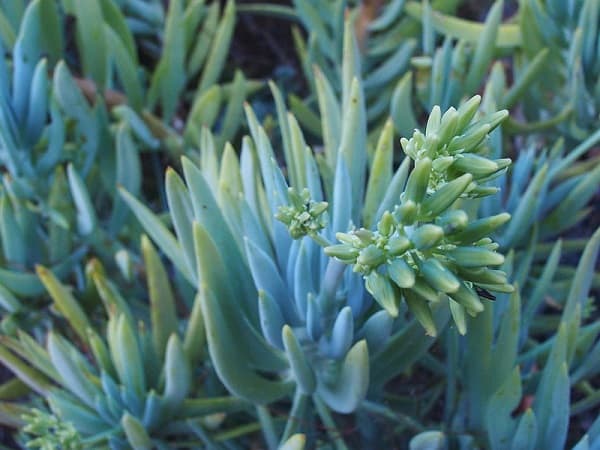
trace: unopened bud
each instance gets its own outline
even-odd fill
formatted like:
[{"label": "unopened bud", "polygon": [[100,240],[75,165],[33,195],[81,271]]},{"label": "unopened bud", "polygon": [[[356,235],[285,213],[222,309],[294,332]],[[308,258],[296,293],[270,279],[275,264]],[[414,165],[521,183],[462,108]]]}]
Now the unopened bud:
[{"label": "unopened bud", "polygon": [[424,250],[430,248],[434,246],[444,237],[444,233],[442,228],[438,226],[430,224],[424,224],[415,230],[410,237],[410,239],[416,248],[420,250]]}]

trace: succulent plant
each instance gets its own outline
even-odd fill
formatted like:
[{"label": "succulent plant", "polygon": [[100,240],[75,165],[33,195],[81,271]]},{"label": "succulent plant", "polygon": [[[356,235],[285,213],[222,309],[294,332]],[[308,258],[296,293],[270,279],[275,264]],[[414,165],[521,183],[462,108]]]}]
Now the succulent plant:
[{"label": "succulent plant", "polygon": [[[192,448],[347,449],[351,448],[600,450],[599,390],[600,327],[594,298],[600,286],[597,264],[600,244],[595,201],[600,183],[598,156],[598,27],[600,11],[597,0],[523,0],[516,4],[495,0],[484,10],[458,1],[295,1],[290,5],[182,0],[13,0],[0,3],[0,286],[0,361],[15,377],[0,380],[0,423],[15,430],[16,446],[47,449]],[[282,80],[270,81],[272,118],[244,101],[264,83],[248,79],[226,60],[238,14],[271,14],[301,25],[291,33],[299,56],[305,92],[284,92]],[[164,185],[153,185],[169,162]],[[166,266],[150,238],[170,262]],[[458,16],[467,9],[471,19]]]},{"label": "succulent plant", "polygon": [[[24,433],[38,435],[37,440],[30,440],[27,446],[32,447],[51,438],[52,430],[61,429],[65,440],[81,443],[79,448],[170,448],[168,443],[174,439],[185,439],[200,445],[210,441],[213,429],[225,420],[225,414],[243,410],[248,406],[243,400],[225,396],[210,395],[210,373],[205,373],[204,330],[198,298],[194,304],[184,327],[180,327],[176,311],[177,306],[164,267],[149,240],[143,236],[142,245],[150,303],[149,318],[139,314],[130,300],[125,300],[97,261],[89,262],[88,273],[108,315],[105,333],[94,326],[92,320],[69,290],[46,268],[38,266],[38,274],[53,299],[55,307],[71,327],[63,334],[54,329],[47,334],[46,349],[23,331],[14,337],[3,336],[0,346],[0,359],[36,394],[43,397],[50,404],[51,413],[34,412],[23,417],[15,416],[14,421],[28,424],[24,429]],[[213,436],[216,440],[227,439],[227,433],[235,432],[231,428],[223,437]],[[205,383],[194,382],[202,376],[206,379]]]},{"label": "succulent plant", "polygon": [[[365,111],[360,80],[354,77],[338,103],[325,79],[319,102],[331,116],[344,114],[344,121],[323,121],[323,135],[328,137],[323,155],[313,156],[294,117],[286,112],[279,90],[272,84],[280,121],[287,179],[277,165],[270,141],[249,107],[246,112],[252,138],[244,137],[240,159],[228,144],[219,163],[214,141],[206,129],[197,165],[185,157],[182,163],[184,179],[171,169],[167,171],[166,188],[175,236],[146,206],[129,193],[122,194],[151,237],[191,283],[199,287],[210,355],[220,378],[231,393],[261,405],[289,396],[296,389],[291,412],[294,418],[305,415],[309,396],[324,423],[330,424],[329,409],[348,414],[361,406],[369,387],[370,355],[394,351],[397,337],[391,333],[397,323],[397,334],[424,332],[413,326],[403,329],[405,307],[402,298],[429,335],[435,335],[451,313],[464,333],[465,311],[475,314],[485,309],[473,285],[479,283],[489,289],[512,291],[503,273],[487,267],[502,264],[503,257],[493,251],[497,246],[486,236],[507,221],[508,215],[473,220],[455,205],[497,192],[483,184],[503,172],[509,161],[486,159],[486,135],[506,118],[506,111],[477,119],[479,98],[475,97],[458,110],[451,109],[443,115],[438,107],[431,112],[426,133],[417,132],[402,144],[409,157],[392,174],[393,128],[389,122],[381,134],[368,179]],[[283,441],[298,429],[292,418],[279,438],[270,441]],[[394,363],[381,374],[380,381],[396,373]],[[368,290],[383,308],[374,308]],[[345,45],[356,48],[350,34]],[[344,244],[333,245],[335,236]],[[355,271],[346,270],[349,262]]]}]

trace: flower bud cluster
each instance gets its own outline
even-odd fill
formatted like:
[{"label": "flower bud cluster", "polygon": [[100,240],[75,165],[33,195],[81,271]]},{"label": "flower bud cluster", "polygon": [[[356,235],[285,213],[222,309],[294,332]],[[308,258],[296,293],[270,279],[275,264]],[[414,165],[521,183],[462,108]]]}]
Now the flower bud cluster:
[{"label": "flower bud cluster", "polygon": [[352,266],[354,271],[364,275],[367,289],[378,303],[394,317],[398,314],[399,301],[403,297],[425,302],[439,302],[441,294],[445,294],[465,308],[466,312],[474,315],[484,309],[476,291],[477,288],[500,292],[512,291],[503,272],[491,268],[502,264],[505,258],[495,251],[499,246],[486,236],[503,224],[511,217],[507,214],[501,214],[469,223],[467,214],[461,210],[448,210],[432,222],[417,224],[404,222],[398,212],[401,208],[397,207],[395,213],[385,212],[375,232],[363,228],[345,233],[337,233],[336,238],[342,243],[325,248],[326,254]]},{"label": "flower bud cluster", "polygon": [[415,130],[411,139],[401,138],[401,144],[405,153],[416,162],[428,158],[431,162],[431,171],[428,181],[427,192],[435,191],[443,185],[468,173],[472,176],[470,184],[464,193],[464,197],[480,197],[496,193],[496,188],[485,187],[480,184],[500,175],[512,162],[508,158],[492,160],[483,156],[486,149],[486,139],[490,132],[498,126],[509,114],[506,110],[499,111],[477,120],[473,121],[481,101],[481,96],[474,96],[457,110],[451,107],[442,115],[439,106],[435,106],[430,114],[425,133]]},{"label": "flower bud cluster", "polygon": [[503,264],[504,257],[496,252],[498,245],[487,236],[511,218],[508,213],[471,221],[465,211],[456,208],[457,199],[491,195],[496,190],[479,184],[501,173],[511,160],[491,160],[475,153],[482,151],[487,134],[506,117],[506,112],[499,112],[471,124],[481,99],[475,96],[458,110],[451,108],[442,117],[439,107],[435,107],[430,115],[425,134],[416,131],[410,140],[402,139],[402,145],[408,156],[415,160],[415,166],[408,178],[399,202],[391,211],[386,211],[378,222],[376,230],[358,229],[335,235],[340,244],[325,247],[326,254],[352,266],[354,271],[364,275],[366,288],[376,301],[392,316],[398,315],[400,299],[404,298],[409,308],[430,334],[435,334],[436,330],[429,305],[437,302],[446,296],[450,299],[451,311],[461,333],[465,331],[464,312],[474,315],[484,310],[478,292],[511,292],[512,288],[503,272],[493,268]]},{"label": "flower bud cluster", "polygon": [[309,190],[305,188],[301,192],[297,192],[295,188],[288,188],[289,205],[280,206],[275,218],[285,224],[289,230],[290,234],[293,239],[299,239],[307,235],[314,236],[321,230],[327,226],[327,216],[326,212],[328,207],[328,202],[316,202],[311,200]]}]

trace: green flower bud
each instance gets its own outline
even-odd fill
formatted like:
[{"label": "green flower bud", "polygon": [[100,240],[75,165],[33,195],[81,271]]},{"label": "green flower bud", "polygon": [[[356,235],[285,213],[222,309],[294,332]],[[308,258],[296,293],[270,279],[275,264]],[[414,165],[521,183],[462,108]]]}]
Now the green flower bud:
[{"label": "green flower bud", "polygon": [[411,241],[417,249],[424,250],[432,247],[436,245],[444,236],[444,232],[442,228],[436,225],[430,224],[424,224],[415,230],[410,237]]},{"label": "green flower bud", "polygon": [[397,286],[401,288],[412,288],[415,283],[415,272],[403,258],[397,258],[387,265],[388,275]]},{"label": "green flower bud", "polygon": [[437,331],[431,311],[427,302],[422,299],[416,294],[409,290],[404,290],[404,297],[409,309],[425,330],[427,335],[434,337],[437,335]]},{"label": "green flower bud", "polygon": [[451,298],[460,304],[466,309],[469,314],[474,315],[483,311],[484,307],[479,297],[472,288],[467,287],[465,283],[461,282],[459,288],[456,292],[448,294],[450,298]]},{"label": "green flower bud", "polygon": [[442,156],[444,157],[439,157],[433,160],[432,163],[432,169],[436,172],[441,173],[447,171],[448,168],[454,163],[455,159],[455,157],[451,156]]},{"label": "green flower bud", "polygon": [[471,173],[474,177],[479,178],[491,175],[501,169],[501,168],[496,162],[485,157],[469,153],[466,153],[457,155],[452,167],[453,168],[465,173]]},{"label": "green flower bud", "polygon": [[371,231],[364,228],[360,228],[362,229],[355,230],[353,233],[361,242],[364,245],[368,245],[374,242],[375,242],[375,234]]},{"label": "green flower bud", "polygon": [[408,238],[402,235],[394,235],[389,239],[387,244],[385,248],[390,256],[399,256],[403,254],[411,248],[412,248],[412,244]]},{"label": "green flower bud", "polygon": [[435,290],[421,277],[416,277],[414,286],[411,289],[421,297],[425,299],[430,302],[435,303],[439,302],[440,298],[439,293]]},{"label": "green flower bud", "polygon": [[280,207],[274,217],[286,225],[292,238],[298,239],[309,234],[313,234],[318,232],[326,226],[327,219],[325,213],[327,209],[327,202],[311,202],[310,197],[309,190],[305,189],[299,194],[292,188],[288,188],[288,197],[291,205],[285,205]]},{"label": "green flower bud", "polygon": [[477,283],[492,284],[501,284],[499,285],[507,284],[508,282],[506,274],[500,270],[495,270],[487,268],[473,269],[469,269],[458,266],[458,275],[465,280]]},{"label": "green flower bud", "polygon": [[438,134],[441,145],[446,145],[455,134],[459,121],[459,115],[455,108],[451,107],[444,114],[441,119],[441,123],[437,133]]},{"label": "green flower bud", "polygon": [[385,256],[384,251],[372,244],[360,251],[359,255],[356,261],[356,263],[366,267],[375,268],[385,262]]},{"label": "green flower bud", "polygon": [[359,250],[350,245],[346,244],[338,244],[329,246],[324,249],[325,255],[336,258],[345,263],[354,263],[359,253]]},{"label": "green flower bud", "polygon": [[311,216],[318,216],[324,213],[328,208],[328,203],[326,202],[315,202],[310,205],[309,212]]},{"label": "green flower bud", "polygon": [[418,208],[415,202],[410,200],[406,200],[396,207],[394,211],[394,215],[398,221],[404,225],[412,225],[415,221],[417,216]]},{"label": "green flower bud", "polygon": [[456,133],[462,133],[470,123],[477,111],[481,102],[481,96],[475,95],[470,99],[459,107],[457,111],[458,117],[458,121],[456,129]]},{"label": "green flower bud", "polygon": [[445,184],[430,196],[423,201],[421,208],[422,213],[429,217],[434,217],[445,211],[447,209],[459,198],[472,181],[472,176],[468,173],[456,179]]},{"label": "green flower bud", "polygon": [[394,231],[396,224],[393,215],[389,211],[385,211],[380,221],[377,226],[378,230],[380,234],[387,237],[391,235]]},{"label": "green flower bud", "polygon": [[372,271],[365,279],[365,286],[367,290],[379,304],[383,308],[394,318],[398,316],[399,310],[398,311],[399,298],[389,279],[375,271]]},{"label": "green flower bud", "polygon": [[448,299],[450,310],[453,320],[456,325],[460,335],[465,335],[467,330],[466,318],[465,313],[465,308],[461,305],[449,297]]},{"label": "green flower bud", "polygon": [[496,187],[477,186],[471,189],[467,189],[468,196],[472,198],[477,198],[486,197],[498,193],[500,189]]},{"label": "green flower bud", "polygon": [[470,243],[475,242],[484,237],[489,235],[508,221],[511,216],[507,213],[502,213],[500,214],[480,219],[470,223],[464,230],[452,236],[453,241],[460,243]]},{"label": "green flower bud", "polygon": [[357,236],[355,236],[353,232],[347,233],[337,232],[336,235],[336,239],[341,242],[345,244],[360,248],[362,248],[363,247],[362,242]]},{"label": "green flower bud", "polygon": [[481,247],[476,247],[458,247],[447,252],[446,255],[454,260],[457,265],[464,267],[471,268],[502,265],[504,261],[504,256],[500,254]]},{"label": "green flower bud", "polygon": [[445,267],[436,259],[430,258],[432,259],[425,260],[420,266],[421,273],[429,285],[441,292],[448,293],[456,292],[460,287],[460,283],[456,276]]},{"label": "green flower bud", "polygon": [[432,109],[427,121],[425,135],[429,136],[433,134],[437,134],[441,121],[441,110],[439,105],[435,105]]},{"label": "green flower bud", "polygon": [[484,120],[490,125],[490,130],[494,129],[498,126],[509,116],[509,112],[506,110],[501,110],[491,114],[483,119]]},{"label": "green flower bud", "polygon": [[491,130],[490,124],[485,123],[483,124],[477,123],[475,125],[468,129],[464,135],[454,137],[448,145],[446,149],[450,154],[453,154],[463,152],[467,152],[474,148],[482,142]]},{"label": "green flower bud", "polygon": [[427,157],[417,161],[413,170],[409,176],[405,190],[403,199],[404,201],[409,200],[419,204],[423,199],[428,187],[432,161]]},{"label": "green flower bud", "polygon": [[446,212],[436,220],[436,225],[441,226],[443,229],[446,236],[463,230],[467,227],[469,219],[467,214],[462,210],[452,210]]}]

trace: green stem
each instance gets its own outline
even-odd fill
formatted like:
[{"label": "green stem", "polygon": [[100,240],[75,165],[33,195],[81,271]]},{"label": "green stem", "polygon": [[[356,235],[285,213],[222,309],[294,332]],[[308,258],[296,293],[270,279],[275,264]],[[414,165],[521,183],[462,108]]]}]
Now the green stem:
[{"label": "green stem", "polygon": [[567,105],[564,109],[555,116],[549,119],[535,122],[522,123],[510,118],[508,119],[504,128],[509,134],[526,133],[532,133],[556,126],[561,123],[569,117],[573,111],[572,105]]},{"label": "green stem", "polygon": [[337,450],[349,450],[348,446],[347,446],[342,437],[341,433],[338,429],[328,407],[325,404],[317,395],[313,395],[313,400],[316,409],[326,429],[328,435],[333,442]]},{"label": "green stem", "polygon": [[286,423],[285,429],[280,441],[280,445],[286,441],[294,434],[298,431],[299,427],[303,420],[308,401],[308,397],[297,387],[294,397],[292,405],[288,419]]},{"label": "green stem", "polygon": [[581,400],[573,404],[570,411],[570,415],[573,416],[579,414],[588,410],[600,404],[600,388],[592,394]]},{"label": "green stem", "polygon": [[251,423],[218,433],[214,435],[214,441],[219,442],[234,439],[244,435],[256,432],[260,430],[263,426],[258,422],[253,422]]},{"label": "green stem", "polygon": [[447,328],[447,335],[448,339],[447,344],[447,351],[448,355],[447,360],[447,372],[446,395],[444,406],[444,421],[448,424],[454,411],[454,407],[457,397],[456,393],[457,388],[456,373],[458,362],[458,336],[456,330],[453,328]]},{"label": "green stem", "polygon": [[591,135],[583,142],[574,149],[567,154],[553,169],[553,173],[560,173],[595,145],[600,139],[600,129]]},{"label": "green stem", "polygon": [[204,444],[208,449],[213,450],[219,449],[222,447],[215,442],[213,438],[209,435],[202,425],[200,420],[193,421],[188,419],[187,423],[191,430],[201,439]]},{"label": "green stem", "polygon": [[277,5],[268,3],[253,3],[255,4],[239,5],[236,6],[237,11],[241,13],[247,13],[259,15],[270,16],[293,21],[298,21],[299,19],[293,7]]},{"label": "green stem", "polygon": [[330,241],[322,235],[317,233],[312,233],[308,236],[319,245],[324,248],[332,245]]},{"label": "green stem", "polygon": [[425,427],[414,419],[405,414],[397,412],[386,406],[366,400],[361,403],[361,406],[365,411],[379,415],[406,427],[417,433],[425,431]]},{"label": "green stem", "polygon": [[273,421],[266,407],[262,406],[257,406],[256,408],[259,420],[261,424],[262,432],[265,438],[269,450],[276,450],[278,446],[278,442],[277,435]]}]

